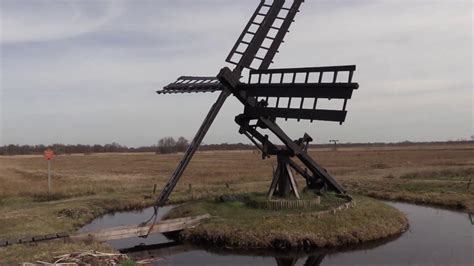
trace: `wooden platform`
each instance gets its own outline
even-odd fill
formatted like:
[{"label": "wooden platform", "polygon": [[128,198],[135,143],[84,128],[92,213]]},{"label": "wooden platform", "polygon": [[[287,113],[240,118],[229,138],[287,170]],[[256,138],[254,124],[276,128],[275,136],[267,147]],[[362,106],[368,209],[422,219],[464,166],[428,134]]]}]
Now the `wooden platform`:
[{"label": "wooden platform", "polygon": [[[133,237],[143,237],[149,232],[151,225],[128,225],[126,226],[114,227],[92,232],[85,233],[73,235],[70,236],[71,239],[92,239],[98,241],[104,241],[128,238]],[[149,234],[164,233],[179,231],[196,226],[202,221],[211,217],[208,213],[203,215],[173,219],[157,222],[153,227]]]},{"label": "wooden platform", "polygon": [[[27,237],[19,239],[10,239],[4,240],[0,239],[0,247],[8,246],[18,244],[22,244],[54,240],[63,239],[74,239],[83,240],[87,239],[99,241],[104,241],[134,237],[141,237],[146,235],[150,229],[150,225],[143,226],[141,225],[128,225],[126,226],[114,227],[96,231],[71,235],[67,233],[61,233],[37,236]],[[175,232],[194,227],[204,220],[210,218],[210,214],[203,214],[205,215],[194,216],[175,219],[171,219],[157,222],[149,234]]]}]

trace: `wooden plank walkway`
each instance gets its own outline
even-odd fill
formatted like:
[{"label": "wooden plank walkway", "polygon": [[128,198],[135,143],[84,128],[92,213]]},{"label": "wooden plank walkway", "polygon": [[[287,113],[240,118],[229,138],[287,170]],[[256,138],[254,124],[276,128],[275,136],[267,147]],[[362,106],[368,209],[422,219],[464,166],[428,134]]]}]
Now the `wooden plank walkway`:
[{"label": "wooden plank walkway", "polygon": [[[134,237],[142,237],[146,235],[150,229],[150,225],[128,225],[126,226],[114,227],[96,231],[84,233],[70,235],[66,233],[60,233],[40,236],[26,237],[20,239],[0,240],[0,247],[13,245],[16,244],[22,244],[36,242],[40,242],[67,238],[81,240],[87,239],[99,241],[104,241]],[[204,220],[210,218],[209,214],[166,220],[157,222],[149,234],[165,233],[179,231],[196,226],[197,225]]]},{"label": "wooden plank walkway", "polygon": [[[76,239],[80,240],[87,239],[92,239],[98,241],[105,241],[128,238],[133,237],[143,237],[149,232],[151,225],[128,225],[126,226],[114,227],[96,231],[73,235],[70,236],[71,239]],[[173,219],[166,220],[157,222],[153,227],[150,232],[150,234],[174,232],[179,231],[196,226],[202,221],[211,217],[208,213],[203,215]]]}]

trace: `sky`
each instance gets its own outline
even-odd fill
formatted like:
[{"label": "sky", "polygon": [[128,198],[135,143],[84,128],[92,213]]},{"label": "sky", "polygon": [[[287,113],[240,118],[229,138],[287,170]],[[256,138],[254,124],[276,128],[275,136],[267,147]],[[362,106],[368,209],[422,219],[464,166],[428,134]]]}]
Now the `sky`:
[{"label": "sky", "polygon": [[[0,0],[0,144],[102,144],[114,142],[129,146],[154,145],[160,138],[168,136],[192,138],[218,93],[172,95],[158,95],[154,92],[182,75],[216,75],[223,66],[227,55],[259,1],[255,0],[168,0],[144,1],[94,0]],[[294,140],[307,132],[318,143],[327,143],[331,139],[338,139],[342,142],[438,141],[468,139],[474,134],[473,105],[473,0],[307,0],[303,4],[271,68],[357,64],[354,80],[360,86],[348,103],[346,123],[293,121],[277,120],[282,127]],[[204,143],[250,143],[238,130],[233,118],[243,112],[243,106],[230,96],[205,138]]]}]

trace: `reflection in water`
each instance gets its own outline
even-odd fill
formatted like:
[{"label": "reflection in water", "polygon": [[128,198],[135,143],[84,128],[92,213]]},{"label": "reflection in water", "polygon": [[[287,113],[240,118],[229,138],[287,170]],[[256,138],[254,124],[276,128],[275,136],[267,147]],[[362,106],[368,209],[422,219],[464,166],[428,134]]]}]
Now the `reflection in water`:
[{"label": "reflection in water", "polygon": [[[161,244],[136,246],[132,248],[122,249],[121,252],[126,254],[136,261],[147,260],[153,259],[151,263],[155,265],[166,265],[173,256],[188,254],[187,258],[191,261],[181,262],[174,262],[169,264],[199,265],[201,263],[206,265],[213,264],[219,264],[208,261],[202,261],[197,257],[200,257],[191,254],[198,254],[204,251],[198,249],[196,246],[187,245],[175,242]],[[244,258],[255,258],[262,257],[266,259],[273,257],[276,262],[271,262],[271,260],[265,261],[264,264],[283,266],[292,266],[297,265],[297,262],[303,262],[305,266],[316,266],[320,265],[326,255],[325,251],[313,254],[281,254],[269,252],[251,254],[243,252],[238,256]],[[227,260],[226,265],[233,265],[234,258],[236,257],[236,253],[218,251],[217,253],[207,253],[216,258],[223,258]],[[239,265],[242,261],[241,260],[237,260]]]},{"label": "reflection in water", "polygon": [[321,255],[319,256],[309,256],[304,265],[307,266],[316,266],[320,265],[323,260],[325,256],[326,255]]},{"label": "reflection in water", "polygon": [[[293,266],[297,264],[298,258],[294,257],[275,257],[276,263],[277,261],[277,266]],[[311,256],[307,257],[306,262],[305,260],[304,266],[319,266],[323,260],[325,256],[326,255],[322,254],[318,256]]]},{"label": "reflection in water", "polygon": [[294,266],[298,260],[298,258],[288,257],[275,257],[275,259],[277,263],[278,266]]},{"label": "reflection in water", "polygon": [[[168,242],[167,243],[150,246],[143,245],[132,248],[122,250],[136,260],[155,258],[154,265],[299,265],[297,266],[335,264],[339,265],[370,264],[403,264],[474,265],[473,252],[474,248],[473,235],[473,218],[470,214],[466,222],[466,214],[452,211],[403,203],[386,202],[406,213],[409,220],[410,230],[398,237],[340,249],[325,250],[323,249],[311,254],[271,252],[260,251],[246,252],[215,250],[201,250],[194,246],[182,245],[171,243],[163,236],[151,236],[147,239],[134,238],[109,242],[113,247],[120,248],[130,247],[143,243],[147,244]],[[108,227],[123,224],[140,223],[147,219],[153,210],[152,208],[142,213],[125,213],[102,217],[99,226]],[[93,224],[84,229],[92,230],[99,229],[95,220]]]},{"label": "reflection in water", "polygon": [[140,245],[129,248],[119,250],[126,254],[136,261],[155,259],[153,265],[300,265],[304,266],[309,265],[321,265],[325,257],[344,252],[353,252],[359,250],[367,251],[381,246],[395,240],[400,236],[393,237],[353,246],[335,249],[320,249],[310,253],[293,251],[285,252],[270,250],[227,250],[212,248],[205,250],[201,247],[175,242],[169,242],[160,244],[146,245]]}]

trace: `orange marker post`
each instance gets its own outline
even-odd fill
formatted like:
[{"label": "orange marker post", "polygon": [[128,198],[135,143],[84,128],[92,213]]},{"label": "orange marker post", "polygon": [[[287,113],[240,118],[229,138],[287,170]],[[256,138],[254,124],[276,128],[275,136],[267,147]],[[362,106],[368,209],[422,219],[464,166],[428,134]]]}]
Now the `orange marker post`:
[{"label": "orange marker post", "polygon": [[48,148],[48,149],[44,151],[44,159],[47,160],[48,170],[48,193],[51,193],[51,161],[54,157],[54,151]]}]

